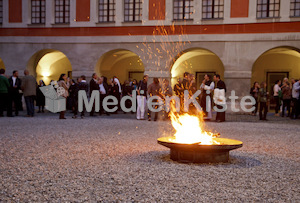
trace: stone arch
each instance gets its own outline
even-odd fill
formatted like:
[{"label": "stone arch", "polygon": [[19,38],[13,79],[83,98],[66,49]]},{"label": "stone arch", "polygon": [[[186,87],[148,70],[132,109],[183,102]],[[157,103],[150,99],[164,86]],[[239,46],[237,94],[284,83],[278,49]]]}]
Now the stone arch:
[{"label": "stone arch", "polygon": [[30,73],[32,75],[36,77],[37,81],[42,80],[47,84],[49,84],[51,80],[58,80],[60,75],[60,74],[64,73],[68,75],[68,77],[72,78],[72,67],[70,62],[68,58],[65,54],[60,51],[52,49],[44,49],[35,53],[29,60],[27,64],[27,69]]},{"label": "stone arch", "polygon": [[197,82],[197,87],[199,86],[203,79],[203,75],[207,73],[210,74],[216,73],[219,74],[223,79],[224,75],[224,66],[220,58],[213,52],[207,49],[203,48],[200,48],[196,47],[198,48],[193,48],[187,49],[183,51],[176,56],[171,63],[170,68],[172,80],[172,85],[174,85],[175,84],[177,79],[183,77],[183,72],[188,72],[194,74],[196,78]]},{"label": "stone arch", "polygon": [[129,78],[134,79],[141,80],[144,74],[145,69],[142,61],[140,57],[135,53],[129,50],[125,49],[114,49],[103,54],[99,59],[95,67],[95,72],[100,76],[106,76],[108,79],[114,77],[112,76],[117,76],[119,79],[121,83],[122,83]]}]

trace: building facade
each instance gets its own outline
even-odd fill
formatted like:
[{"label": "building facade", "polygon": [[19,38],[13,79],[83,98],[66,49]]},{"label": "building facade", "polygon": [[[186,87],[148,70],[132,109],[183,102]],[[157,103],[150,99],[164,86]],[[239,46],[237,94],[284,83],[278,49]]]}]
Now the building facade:
[{"label": "building facade", "polygon": [[142,75],[147,74],[151,77],[168,78],[174,83],[186,71],[195,74],[198,85],[202,82],[204,73],[210,74],[219,73],[226,83],[229,91],[235,89],[237,96],[248,95],[251,86],[254,81],[267,81],[269,88],[275,80],[287,77],[300,79],[300,0],[0,0],[0,66],[7,70],[6,74],[11,74],[13,70],[22,71],[27,68],[38,80],[43,79],[47,84],[52,80],[57,80],[61,73],[65,73],[74,78],[83,74],[90,77],[93,72],[109,77],[118,76],[122,83],[129,78],[136,79],[141,79]]}]

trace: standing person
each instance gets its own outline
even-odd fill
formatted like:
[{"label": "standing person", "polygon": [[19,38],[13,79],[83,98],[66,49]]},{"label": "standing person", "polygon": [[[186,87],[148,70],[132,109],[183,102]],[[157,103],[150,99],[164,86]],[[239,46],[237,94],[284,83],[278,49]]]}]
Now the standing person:
[{"label": "standing person", "polygon": [[18,71],[14,70],[16,71],[13,71],[13,74],[8,80],[10,84],[9,93],[8,111],[9,112],[7,112],[9,116],[12,116],[12,105],[14,102],[15,112],[15,116],[18,116],[19,112],[19,109],[22,104],[21,97],[20,98],[21,84],[21,79],[17,76],[19,76]]},{"label": "standing person", "polygon": [[[89,88],[89,86],[86,80],[86,76],[84,75],[82,75],[79,80],[79,82],[77,86],[77,91],[75,93],[75,101],[76,101],[75,103],[74,114],[72,118],[76,119],[77,118],[78,110],[78,92],[81,90],[85,91],[87,95]],[[83,103],[83,111],[81,113],[81,119],[83,119],[85,115],[85,106]]]},{"label": "standing person", "polygon": [[299,110],[300,112],[300,103],[299,105],[300,100],[299,95],[300,97],[300,80],[295,80],[295,83],[293,84],[292,93],[292,101],[293,105],[292,108],[291,119],[297,119],[300,113]]},{"label": "standing person", "polygon": [[280,99],[279,95],[281,90],[280,85],[281,85],[281,81],[279,80],[278,79],[275,83],[273,90],[274,94],[273,94],[276,105],[275,108],[275,116],[279,116],[280,104]]},{"label": "standing person", "polygon": [[291,95],[290,83],[287,81],[288,82],[284,82],[281,88],[282,90],[283,100],[282,113],[282,117],[286,116],[285,115],[285,107],[287,107],[288,114],[287,117],[290,117],[290,105],[292,96]]},{"label": "standing person", "polygon": [[147,104],[147,93],[148,89],[147,85],[148,79],[148,75],[144,75],[142,80],[139,82],[137,90],[137,119],[140,120],[144,120],[145,109]]},{"label": "standing person", "polygon": [[[153,83],[149,85],[148,89],[148,93],[150,97],[155,96],[161,96],[161,86],[160,86],[158,78],[154,78],[153,81]],[[149,108],[148,111],[148,121],[151,121],[151,112]],[[155,121],[156,121],[158,117],[158,112],[155,112],[154,122]],[[158,102],[158,100],[156,99],[154,99],[153,102]],[[156,110],[158,106],[155,106],[155,108]]]},{"label": "standing person", "polygon": [[[92,78],[90,81],[89,85],[90,91],[90,99],[91,97],[92,93],[95,89],[95,91],[99,91],[99,88],[98,77],[96,73],[93,73]],[[94,116],[95,108],[95,104],[93,104],[92,111],[91,109],[90,116]]]},{"label": "standing person", "polygon": [[117,97],[118,103],[118,109],[114,112],[112,113],[117,114],[119,109],[120,95],[119,89],[120,87],[118,82],[116,81],[118,80],[112,79],[111,80],[111,95],[115,97],[116,99]]},{"label": "standing person", "polygon": [[[5,116],[3,114],[4,109],[7,108],[8,100],[8,93],[10,86],[9,82],[5,75],[5,71],[4,69],[0,69],[0,117],[1,117]],[[9,115],[9,112],[7,112],[7,116],[10,117],[12,117],[12,115]]]},{"label": "standing person", "polygon": [[137,85],[138,87],[137,80],[135,78],[132,82],[132,84],[133,90],[137,90]]},{"label": "standing person", "polygon": [[190,83],[189,79],[189,75],[191,75],[187,72],[186,71],[183,75],[182,86],[183,84],[183,89],[185,90],[189,90]]},{"label": "standing person", "polygon": [[29,71],[25,69],[24,74],[26,76],[22,79],[22,83],[21,88],[23,90],[23,94],[25,99],[27,111],[27,117],[33,117],[34,115],[35,110],[34,109],[34,101],[36,96],[36,92],[37,84],[36,79],[31,75],[29,75]]},{"label": "standing person", "polygon": [[[258,94],[259,98],[258,96],[259,106],[260,106],[259,109],[259,118],[260,120],[264,120],[267,121],[266,116],[267,116],[268,106],[267,104],[268,100],[268,95],[266,82],[262,82],[260,86],[259,92]],[[262,113],[264,110],[264,114]]]},{"label": "standing person", "polygon": [[[64,91],[65,89],[64,93],[60,96],[62,96],[66,98],[66,102],[67,101],[67,97],[69,96],[68,88],[69,90],[69,77],[68,79],[66,74],[61,74],[58,82],[59,87],[63,87]],[[65,116],[65,111],[61,111],[60,114],[59,119],[66,119]]]},{"label": "standing person", "polygon": [[[169,81],[168,79],[164,79],[162,87],[162,91],[161,93],[163,97],[162,99],[164,100],[164,105],[166,105],[165,100],[166,102],[166,97],[169,96],[167,97],[171,97],[173,92],[172,93],[172,88],[170,84],[169,85]],[[164,109],[163,111],[163,116],[164,118],[162,119],[167,120],[168,118],[168,114]]]},{"label": "standing person", "polygon": [[184,89],[183,90],[182,80],[183,79],[179,78],[178,77],[177,82],[174,86],[174,91],[175,95],[178,95],[176,96],[181,97],[183,93]]},{"label": "standing person", "polygon": [[[203,110],[204,115],[204,119],[208,120],[212,119],[212,111],[211,107],[212,97],[212,93],[215,87],[215,85],[213,81],[211,81],[211,76],[207,74],[204,77],[204,79],[200,87],[201,91],[202,89],[202,94],[200,104]],[[207,97],[209,98],[208,103],[207,102]],[[208,110],[207,108],[208,106]]]},{"label": "standing person", "polygon": [[[100,110],[99,114],[102,115],[104,111],[103,105],[103,101],[106,96],[109,95],[109,88],[107,82],[107,78],[103,76],[102,76],[99,81],[100,95]],[[109,112],[106,112],[107,117],[108,116],[110,115]]]},{"label": "standing person", "polygon": [[41,91],[39,87],[41,87],[45,86],[45,84],[43,80],[41,80],[40,79],[39,84],[36,90],[36,106],[38,106],[39,110],[38,109],[38,113],[42,113],[40,112],[44,113],[45,100],[45,96],[44,95]]},{"label": "standing person", "polygon": [[[122,95],[125,96],[130,96],[131,98],[133,89],[132,85],[130,85],[129,81],[125,81],[124,84],[123,88],[123,92]],[[126,108],[130,108],[132,105],[131,99],[130,101],[129,99],[125,101],[125,106]],[[126,114],[126,112],[123,113]],[[133,113],[132,111],[131,113]]]},{"label": "standing person", "polygon": [[253,116],[256,116],[258,109],[258,96],[259,88],[259,84],[258,82],[254,82],[253,86],[250,90],[250,94],[255,100],[255,108],[253,112],[252,113]]},{"label": "standing person", "polygon": [[184,90],[182,82],[182,80],[183,79],[179,78],[178,77],[177,82],[174,86],[174,91],[175,95],[179,97],[180,101],[180,111],[181,113],[184,112]]},{"label": "standing person", "polygon": [[[221,98],[224,99],[225,99],[226,87],[225,83],[220,79],[220,75],[218,74],[217,73],[214,77],[214,80],[216,84],[216,89],[220,90],[224,90],[224,95],[221,95]],[[216,121],[219,122],[224,122],[225,120],[225,110],[222,111],[224,112],[217,112]],[[217,108],[218,109],[220,110],[223,109],[223,106],[226,101],[221,100],[219,101],[215,101]]]},{"label": "standing person", "polygon": [[119,80],[116,76],[113,77],[113,81],[112,83],[117,86],[118,86],[118,92],[116,91],[114,95],[117,99],[118,101],[118,111],[121,110],[120,103],[121,98],[122,94],[122,87]]},{"label": "standing person", "polygon": [[[78,85],[73,79],[70,81],[69,94],[68,100],[69,102],[70,108],[72,111],[73,114],[75,110],[75,108],[74,104],[75,105],[78,94]],[[77,79],[77,81],[81,81],[79,80]]]}]

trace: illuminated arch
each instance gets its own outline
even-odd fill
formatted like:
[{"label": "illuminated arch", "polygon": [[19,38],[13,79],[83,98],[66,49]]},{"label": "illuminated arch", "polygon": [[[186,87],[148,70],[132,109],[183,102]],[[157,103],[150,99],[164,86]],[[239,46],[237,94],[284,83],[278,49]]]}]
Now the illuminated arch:
[{"label": "illuminated arch", "polygon": [[58,80],[60,75],[60,74],[64,73],[71,77],[72,69],[71,63],[65,54],[57,50],[51,49],[45,49],[37,52],[31,57],[27,65],[27,69],[30,73],[30,74],[35,76],[37,80],[37,81],[42,80],[47,84],[49,84],[51,80]]},{"label": "illuminated arch", "polygon": [[257,59],[253,65],[252,70],[252,77],[251,82],[254,83],[254,81],[260,82],[268,80],[267,75],[269,73],[283,72],[287,72],[290,79],[291,78],[295,78],[299,79],[300,77],[300,49],[293,47],[286,46],[282,46],[280,47],[276,47],[269,50],[260,55]]},{"label": "illuminated arch", "polygon": [[142,61],[138,55],[131,51],[124,49],[116,49],[105,53],[101,56],[97,63],[95,67],[95,72],[100,76],[106,76],[108,79],[114,77],[112,76],[117,76],[119,79],[121,83],[122,83],[130,77],[133,79],[141,80],[144,73],[144,65]]},{"label": "illuminated arch", "polygon": [[5,71],[5,66],[3,61],[0,57],[0,69],[4,69]]},{"label": "illuminated arch", "polygon": [[[220,74],[221,78],[225,77],[224,76],[224,66],[222,62],[218,56],[214,53],[209,50],[202,48],[192,48],[190,49],[184,50],[184,51],[177,55],[171,64],[171,68],[172,84],[173,86],[175,84],[177,79],[183,77],[183,72],[188,72],[195,75],[197,80],[197,87],[201,81],[202,82],[203,78],[202,75],[206,73],[215,73]],[[196,76],[198,75],[199,77]]]}]

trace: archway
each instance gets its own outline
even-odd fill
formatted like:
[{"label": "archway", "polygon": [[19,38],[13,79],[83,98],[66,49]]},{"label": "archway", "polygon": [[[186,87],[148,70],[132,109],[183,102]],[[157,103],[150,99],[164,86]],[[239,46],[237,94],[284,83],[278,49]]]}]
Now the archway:
[{"label": "archway", "polygon": [[57,50],[49,49],[46,49],[39,51],[32,56],[29,61],[27,65],[27,69],[30,73],[30,74],[35,76],[37,81],[42,80],[44,81],[46,85],[50,83],[51,80],[58,80],[60,75],[60,74],[64,73],[68,75],[68,77],[72,78],[72,68],[71,64],[69,60],[65,54]]},{"label": "archway", "polygon": [[5,66],[3,61],[0,57],[0,69],[4,69],[5,71]]},{"label": "archway", "polygon": [[112,76],[117,76],[119,79],[121,83],[122,83],[130,78],[132,79],[141,80],[144,74],[144,66],[142,61],[138,55],[131,51],[124,49],[118,49],[107,52],[101,56],[97,63],[95,68],[95,72],[100,76],[106,76],[108,79],[114,77]]},{"label": "archway", "polygon": [[218,56],[212,52],[206,49],[200,48],[193,48],[184,51],[176,58],[171,70],[172,81],[172,85],[173,87],[176,83],[178,78],[183,78],[183,74],[184,72],[188,72],[195,75],[197,83],[197,88],[199,88],[203,80],[205,74],[219,74],[223,79],[224,73],[224,66],[222,62]]},{"label": "archway", "polygon": [[269,92],[272,94],[272,88],[276,80],[282,80],[286,77],[290,79],[292,78],[299,79],[300,77],[300,50],[296,48],[292,47],[279,47],[268,50],[261,55],[258,58],[255,62],[252,69],[252,80],[251,78],[252,85],[255,81],[259,82],[266,81],[267,83]]}]

